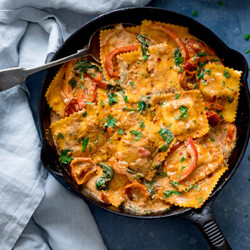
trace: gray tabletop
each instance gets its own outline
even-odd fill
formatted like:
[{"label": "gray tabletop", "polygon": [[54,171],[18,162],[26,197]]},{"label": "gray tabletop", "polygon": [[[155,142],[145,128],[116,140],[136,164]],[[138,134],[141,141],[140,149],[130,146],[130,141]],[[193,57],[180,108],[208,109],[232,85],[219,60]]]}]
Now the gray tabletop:
[{"label": "gray tabletop", "polygon": [[[145,220],[122,217],[105,211],[93,205],[89,205],[92,211],[102,235],[105,243],[108,249],[142,249],[146,250],[159,249],[209,249],[209,246],[200,232],[192,223],[180,218],[176,218],[149,220]],[[221,1],[213,0],[205,0],[201,1],[197,0],[184,1],[178,0],[155,0],[150,2],[149,6],[158,7],[170,10],[184,14],[195,19],[209,28],[230,47],[242,53],[250,65],[250,53],[246,53],[246,49],[250,49],[250,38],[248,41],[244,39],[244,34],[250,34],[250,0],[225,0]],[[236,172],[232,178],[219,194],[214,204],[214,214],[217,221],[223,232],[233,249],[250,249],[250,161],[248,157],[250,154],[250,147],[248,143],[248,148],[240,165]],[[31,106],[36,123],[37,123],[37,107],[39,91],[43,76],[43,71],[28,78],[27,83],[31,93]],[[198,16],[193,16],[193,10],[197,11]]]}]

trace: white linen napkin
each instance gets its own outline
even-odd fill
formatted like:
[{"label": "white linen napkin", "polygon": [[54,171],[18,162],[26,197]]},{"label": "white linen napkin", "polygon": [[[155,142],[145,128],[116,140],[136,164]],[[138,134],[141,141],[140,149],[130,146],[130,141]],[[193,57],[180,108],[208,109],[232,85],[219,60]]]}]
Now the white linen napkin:
[{"label": "white linen napkin", "polygon": [[[40,142],[28,101],[27,88],[23,85],[0,93],[0,249],[68,249],[106,249],[88,207],[80,198],[67,191],[51,176],[42,168],[40,161]],[[135,5],[142,6],[147,4],[150,0],[124,0],[120,1],[110,0],[45,0],[41,1],[23,0],[0,0],[0,69],[18,66],[29,67],[41,64],[48,60],[68,36],[86,22],[98,14],[116,8]]]}]

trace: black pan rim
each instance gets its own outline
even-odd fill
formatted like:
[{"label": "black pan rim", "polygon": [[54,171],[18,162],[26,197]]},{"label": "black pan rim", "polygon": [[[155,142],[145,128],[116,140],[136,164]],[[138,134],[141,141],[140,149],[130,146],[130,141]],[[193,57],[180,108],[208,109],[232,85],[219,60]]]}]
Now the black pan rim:
[{"label": "black pan rim", "polygon": [[[63,52],[65,46],[72,41],[77,34],[82,30],[89,26],[99,22],[104,19],[108,16],[116,14],[123,12],[136,11],[149,11],[163,13],[165,14],[170,13],[170,14],[180,18],[181,17],[185,19],[204,30],[211,35],[213,39],[220,43],[222,47],[223,47],[233,55],[237,56],[244,66],[242,77],[242,81],[247,92],[246,96],[246,100],[249,106],[250,105],[249,92],[247,83],[248,69],[247,63],[243,55],[236,51],[228,47],[218,36],[205,26],[193,19],[182,14],[164,9],[152,7],[131,7],[123,8],[112,11],[102,14],[88,22],[79,29],[68,38],[55,54],[52,59],[53,60],[60,58],[60,53]],[[118,215],[144,219],[153,219],[180,215],[196,209],[190,208],[179,208],[173,213],[164,213],[149,215],[131,214],[113,210],[102,204],[98,204],[97,202],[87,198],[82,194],[72,188],[65,180],[61,179],[61,181],[66,183],[66,185],[88,202],[93,203],[101,208]],[[208,201],[213,200],[218,195],[220,191],[228,182],[238,167],[242,159],[248,145],[249,133],[250,124],[248,123],[248,128],[246,134],[246,138],[244,142],[243,148],[233,168],[230,172],[226,180],[223,181],[219,186],[215,188],[210,196],[206,202],[202,207],[204,207]],[[45,75],[43,80],[42,87],[42,91],[40,92],[39,105],[39,124],[40,130],[42,137],[43,143],[43,147],[47,147],[46,143],[46,139],[45,132],[42,128],[43,128],[43,121],[42,106],[41,104],[44,97],[46,81],[47,77],[48,79],[49,69]],[[45,168],[57,178],[61,178],[60,174],[53,172],[43,161]],[[248,108],[248,122],[250,116],[250,111]],[[181,25],[185,26],[184,24]]]}]

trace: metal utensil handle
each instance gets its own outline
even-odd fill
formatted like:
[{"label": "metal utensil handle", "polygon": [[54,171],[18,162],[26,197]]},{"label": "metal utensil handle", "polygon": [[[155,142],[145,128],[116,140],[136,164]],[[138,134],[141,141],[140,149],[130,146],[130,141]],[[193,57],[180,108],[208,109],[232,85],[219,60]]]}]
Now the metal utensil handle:
[{"label": "metal utensil handle", "polygon": [[87,56],[88,54],[88,48],[87,48],[80,50],[76,53],[57,60],[47,63],[43,65],[31,68],[23,68],[19,67],[0,70],[0,92],[8,89],[18,85],[19,84],[25,81],[28,76],[40,71],[51,67],[56,66],[74,59]]},{"label": "metal utensil handle", "polygon": [[200,230],[204,235],[209,244],[212,249],[221,250],[230,250],[232,249],[226,239],[218,225],[213,215],[213,201],[215,200],[212,200],[206,204],[203,208],[196,210],[192,210],[191,213],[187,213],[181,216],[182,217],[194,223]]},{"label": "metal utensil handle", "polygon": [[25,70],[28,74],[28,75],[41,71],[45,69],[50,68],[54,66],[61,65],[59,64],[65,63],[69,61],[77,58],[84,57],[88,55],[88,48],[89,50],[88,46],[87,48],[79,50],[78,51],[77,53],[70,55],[54,61],[52,61],[43,65],[36,67],[25,69]]}]

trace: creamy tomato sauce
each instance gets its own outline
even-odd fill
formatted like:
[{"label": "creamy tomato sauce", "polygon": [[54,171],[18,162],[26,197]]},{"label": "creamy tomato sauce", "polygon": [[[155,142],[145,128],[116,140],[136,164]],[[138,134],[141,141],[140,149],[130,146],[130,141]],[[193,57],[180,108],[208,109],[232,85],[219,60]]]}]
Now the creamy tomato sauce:
[{"label": "creamy tomato sauce", "polygon": [[146,214],[169,211],[173,206],[199,208],[207,200],[220,178],[228,168],[227,161],[236,144],[237,132],[235,123],[239,94],[241,72],[227,67],[211,48],[206,43],[191,35],[186,27],[144,19],[140,25],[128,27],[117,24],[113,29],[101,30],[100,35],[100,50],[101,66],[84,58],[63,65],[51,83],[46,94],[47,103],[51,108],[51,130],[60,160],[70,171],[73,180],[82,190],[86,190],[102,202],[138,214]]}]

